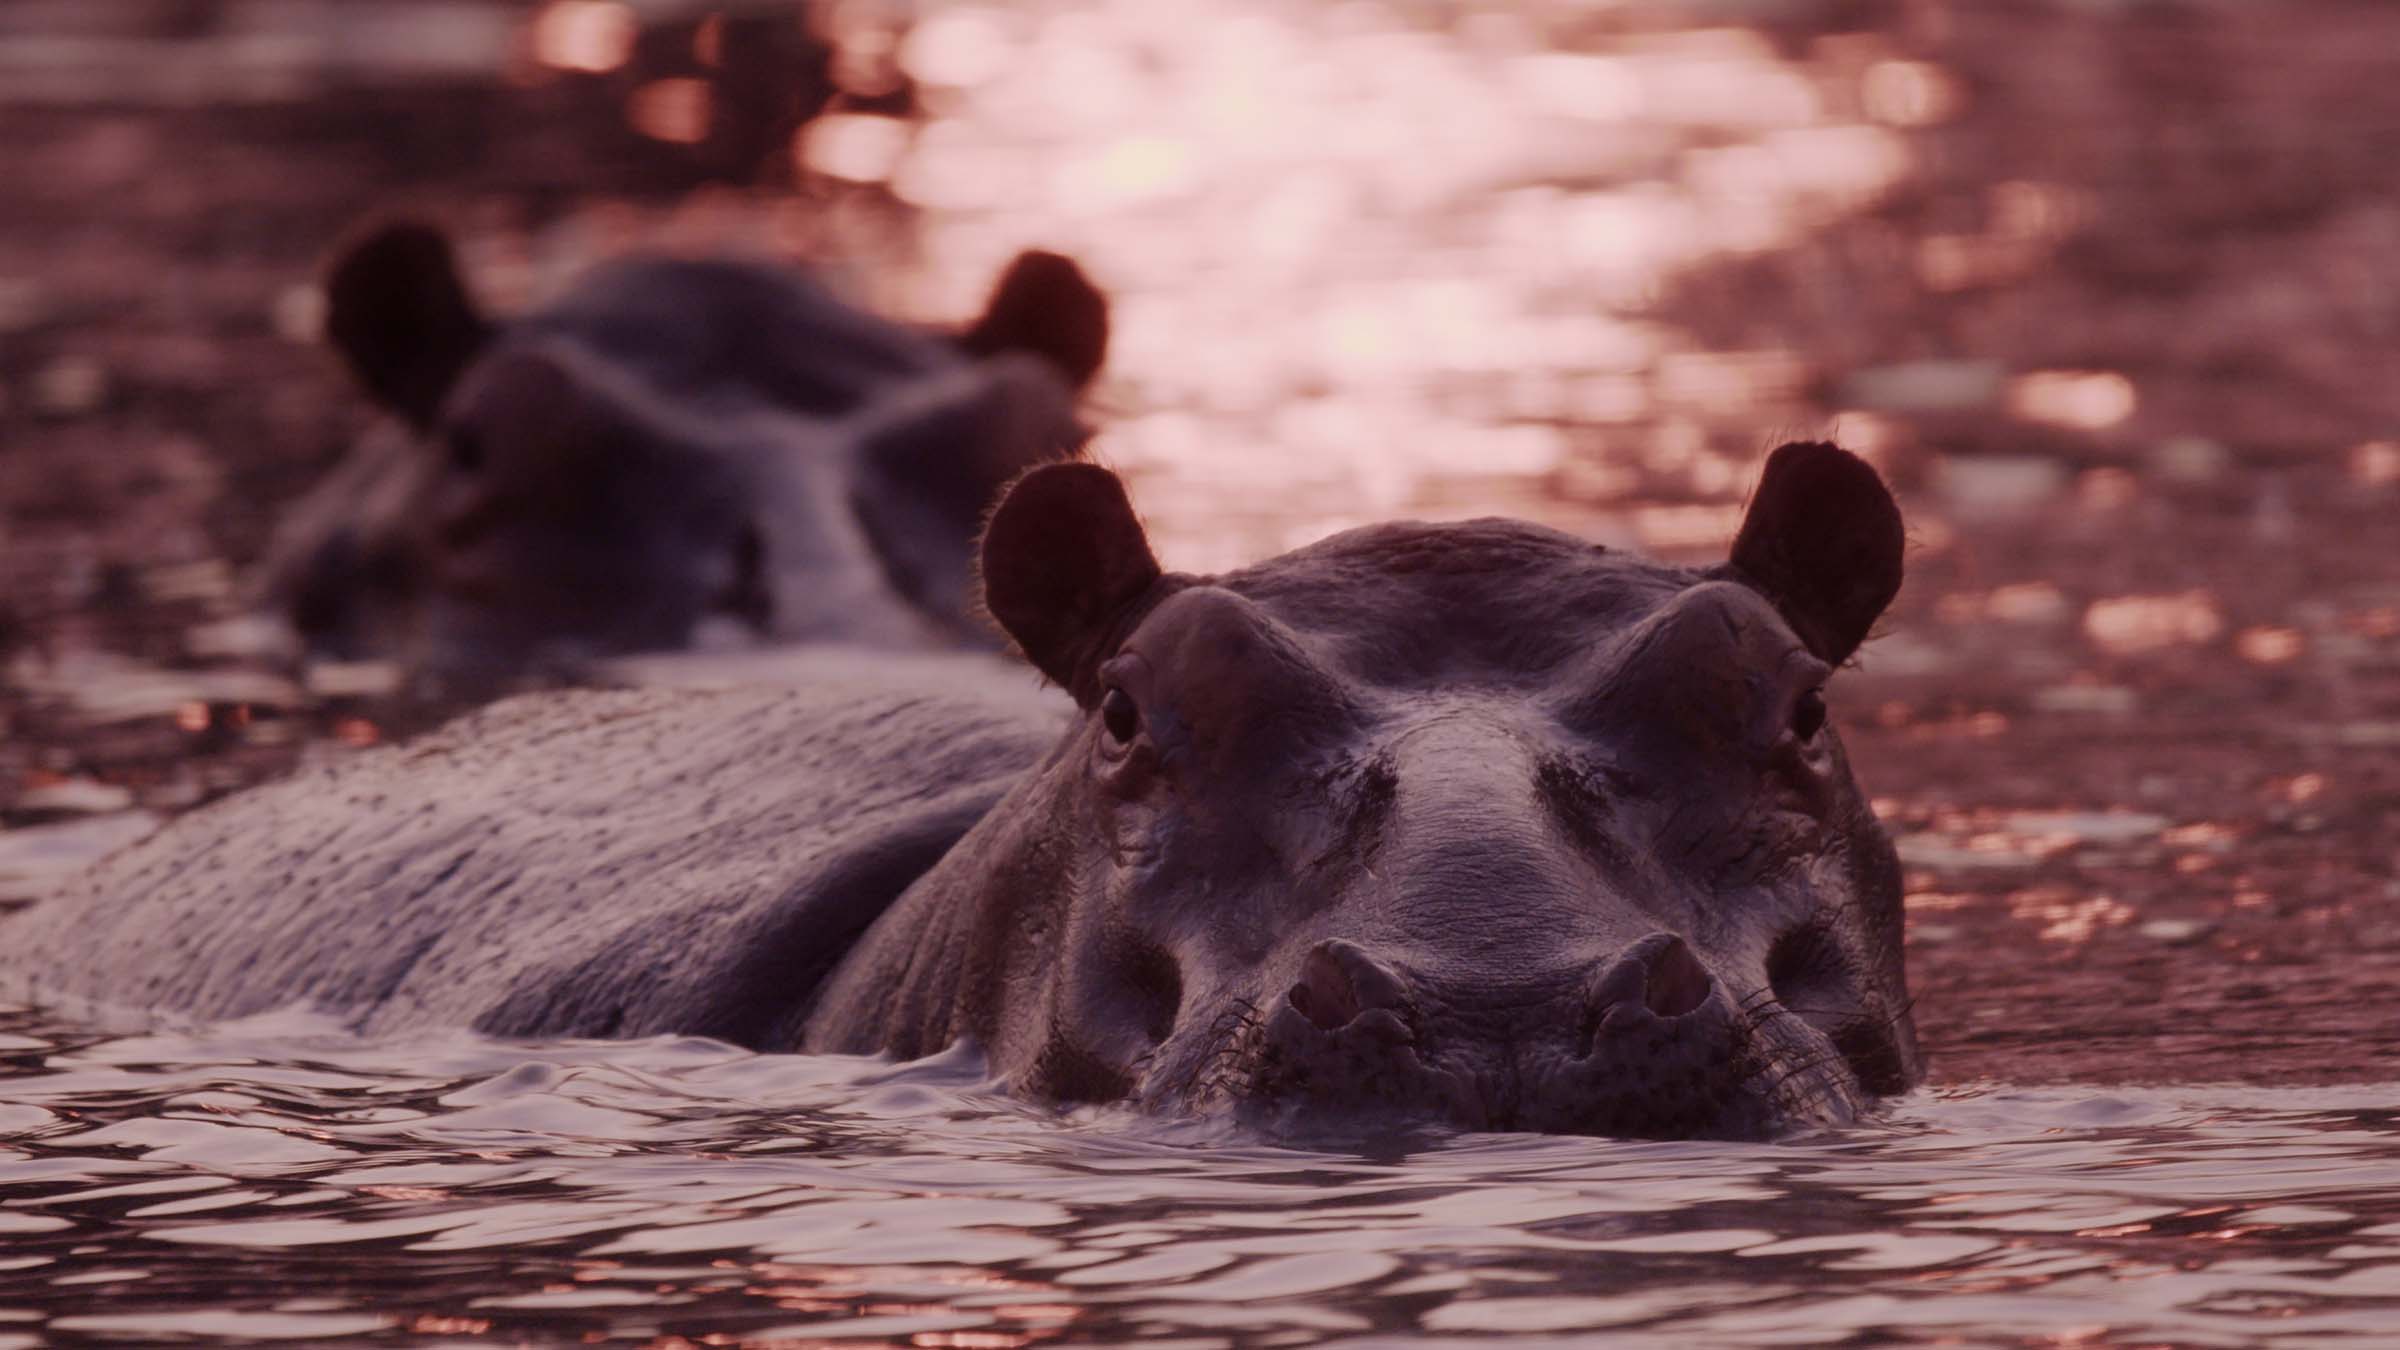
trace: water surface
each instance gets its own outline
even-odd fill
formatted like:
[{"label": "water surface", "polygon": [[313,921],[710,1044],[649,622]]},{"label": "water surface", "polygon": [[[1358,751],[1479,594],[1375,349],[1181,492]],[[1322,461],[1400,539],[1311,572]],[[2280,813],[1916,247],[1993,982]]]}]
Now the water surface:
[{"label": "water surface", "polygon": [[518,1045],[448,1034],[372,1043],[291,1014],[201,1032],[95,1037],[17,1011],[0,1027],[0,1346],[117,1342],[585,1343],[988,1346],[1148,1338],[1202,1346],[1571,1339],[1602,1331],[1627,1344],[2121,1344],[2386,1343],[2400,1313],[2400,1107],[2390,1086],[2296,1090],[1953,1087],[1904,1099],[1874,1123],[1769,1144],[1628,1142],[1500,1134],[1298,1147],[1107,1112],[1058,1117],[978,1090],[979,1066],[963,1055],[911,1065],[749,1053],[704,1040]]}]

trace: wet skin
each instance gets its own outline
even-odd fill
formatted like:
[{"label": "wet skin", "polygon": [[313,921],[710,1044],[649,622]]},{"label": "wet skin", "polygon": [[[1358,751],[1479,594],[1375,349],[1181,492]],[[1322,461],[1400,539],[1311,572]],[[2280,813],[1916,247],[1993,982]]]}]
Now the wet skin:
[{"label": "wet skin", "polygon": [[1275,1128],[1430,1126],[1654,1136],[1760,1136],[1844,1118],[1921,1076],[1905,983],[1897,861],[1848,771],[1821,692],[1898,588],[1901,521],[1873,471],[1830,445],[1776,451],[1727,564],[1671,568],[1517,521],[1376,525],[1219,577],[1162,573],[1115,477],[1083,463],[1037,468],[1008,492],[981,544],[988,608],[1073,707],[968,657],[827,667],[784,693],[549,695],[511,701],[418,746],[370,755],[197,812],[104,864],[9,934],[38,992],[228,1016],[308,1000],[348,1009],[369,1030],[454,1021],[521,1036],[705,1032],[767,1049],[922,1055],[968,1040],[1012,1091],[1051,1102],[1130,1100],[1159,1113],[1226,1113]]},{"label": "wet skin", "polygon": [[852,309],[799,269],[755,262],[630,259],[598,270],[550,305],[503,321],[485,318],[468,293],[443,236],[421,225],[386,225],[344,250],[328,277],[328,339],[390,418],[283,520],[264,572],[261,596],[320,650],[399,656],[428,671],[472,675],[575,666],[589,657],[710,642],[848,642],[900,649],[987,645],[971,611],[974,535],[1000,489],[1026,467],[1079,453],[1086,435],[1074,406],[1106,348],[1106,302],[1068,259],[1029,252],[1007,269],[983,317],[960,334],[922,333]]},{"label": "wet skin", "polygon": [[1905,1088],[1921,1075],[1902,966],[1899,868],[1827,725],[1822,689],[1898,588],[1902,537],[1898,514],[1872,470],[1830,445],[1793,445],[1773,456],[1728,565],[1697,571],[1659,565],[1516,521],[1371,526],[1220,578],[1160,574],[1115,479],[1090,465],[1040,470],[1010,494],[984,539],[987,602],[1030,657],[1077,699],[1082,718],[1067,739],[869,933],[826,990],[805,1042],[810,1049],[923,1053],[970,1036],[1015,1089],[1049,1099],[1138,1101],[1157,1110],[1229,1109],[1264,1121],[1417,1117],[1468,1128],[1648,1135],[1751,1135],[1851,1116],[1868,1097]]}]

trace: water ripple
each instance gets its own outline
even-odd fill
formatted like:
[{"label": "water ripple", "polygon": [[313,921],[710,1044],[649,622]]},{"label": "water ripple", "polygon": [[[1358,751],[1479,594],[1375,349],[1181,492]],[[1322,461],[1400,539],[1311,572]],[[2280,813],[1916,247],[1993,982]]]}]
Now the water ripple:
[{"label": "water ripple", "polygon": [[0,1341],[316,1342],[407,1333],[461,1343],[588,1337],[658,1345],[854,1341],[965,1346],[1169,1336],[1214,1344],[1614,1336],[1731,1345],[2082,1335],[2091,1343],[2369,1343],[2384,1337],[2400,1293],[2400,1134],[2390,1088],[2096,1090],[1978,1087],[1910,1097],[1877,1123],[1761,1146],[1487,1135],[1308,1149],[1100,1111],[1057,1116],[980,1091],[971,1055],[913,1063],[755,1055],[701,1039],[519,1045],[454,1033],[369,1042],[302,1015],[110,1038],[17,1010],[0,1027],[31,1044],[0,1082]]}]

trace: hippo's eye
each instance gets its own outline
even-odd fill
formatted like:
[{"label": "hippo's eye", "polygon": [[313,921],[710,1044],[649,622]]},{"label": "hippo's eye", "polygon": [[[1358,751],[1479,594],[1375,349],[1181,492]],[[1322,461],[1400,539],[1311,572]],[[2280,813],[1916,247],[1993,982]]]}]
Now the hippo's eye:
[{"label": "hippo's eye", "polygon": [[462,429],[453,432],[448,439],[448,456],[451,467],[463,473],[473,473],[479,471],[486,461],[484,448],[479,438],[473,433]]},{"label": "hippo's eye", "polygon": [[1101,719],[1110,736],[1119,744],[1129,743],[1139,731],[1139,710],[1133,699],[1122,688],[1110,687],[1105,692],[1100,704]]},{"label": "hippo's eye", "polygon": [[1828,709],[1821,689],[1810,689],[1802,694],[1794,705],[1790,725],[1796,738],[1803,742],[1812,740],[1825,725],[1828,715]]}]

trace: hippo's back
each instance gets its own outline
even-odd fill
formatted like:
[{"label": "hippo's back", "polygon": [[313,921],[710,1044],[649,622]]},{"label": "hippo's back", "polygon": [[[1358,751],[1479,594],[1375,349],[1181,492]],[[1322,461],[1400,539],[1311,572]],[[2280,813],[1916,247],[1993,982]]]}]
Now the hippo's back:
[{"label": "hippo's back", "polygon": [[549,692],[501,702],[424,739],[305,773],[197,811],[99,864],[60,895],[0,926],[0,986],[42,997],[226,1018],[305,1001],[352,1016],[363,1031],[458,1023],[510,1035],[708,1034],[768,1049],[791,1044],[823,977],[893,898],[946,851],[1058,737],[1065,700],[1036,688],[1029,673],[978,657],[896,659],[832,652],[808,658],[782,688]]}]

